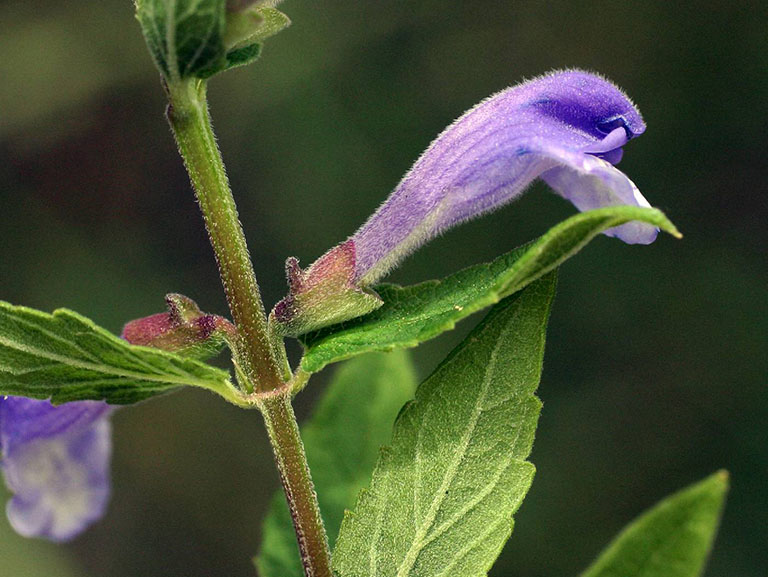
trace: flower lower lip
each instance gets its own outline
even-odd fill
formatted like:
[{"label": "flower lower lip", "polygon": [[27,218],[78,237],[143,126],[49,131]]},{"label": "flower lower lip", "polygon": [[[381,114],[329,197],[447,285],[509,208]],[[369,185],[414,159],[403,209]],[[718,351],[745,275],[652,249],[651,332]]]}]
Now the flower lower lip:
[{"label": "flower lower lip", "polygon": [[589,145],[581,151],[598,156],[610,153],[615,150],[620,149],[626,144],[630,137],[630,132],[625,126],[621,126],[614,129],[600,141]]}]

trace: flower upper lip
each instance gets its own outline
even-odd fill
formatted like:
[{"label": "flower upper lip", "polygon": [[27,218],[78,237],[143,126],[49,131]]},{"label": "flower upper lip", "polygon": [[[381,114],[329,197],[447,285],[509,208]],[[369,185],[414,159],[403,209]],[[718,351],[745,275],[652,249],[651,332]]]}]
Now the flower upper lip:
[{"label": "flower upper lip", "polygon": [[607,135],[611,133],[618,128],[624,128],[628,140],[638,135],[628,125],[627,120],[622,116],[620,115],[598,122],[597,129],[601,132]]}]

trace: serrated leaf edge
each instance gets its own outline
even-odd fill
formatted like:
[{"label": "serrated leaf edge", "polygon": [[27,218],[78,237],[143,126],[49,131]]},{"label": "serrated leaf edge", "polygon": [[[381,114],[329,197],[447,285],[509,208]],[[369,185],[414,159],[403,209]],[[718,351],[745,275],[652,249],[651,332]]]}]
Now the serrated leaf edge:
[{"label": "serrated leaf edge", "polygon": [[[176,362],[172,367],[178,376],[150,374],[114,368],[95,360],[91,363],[65,357],[33,347],[21,345],[0,335],[0,345],[22,352],[69,366],[93,371],[117,377],[132,378],[137,380],[175,385],[186,385],[204,388],[222,395],[222,389],[232,387],[228,372],[221,369],[159,349],[129,344],[75,311],[64,308],[57,309],[51,314],[24,306],[13,305],[4,301],[0,301],[0,313],[7,312],[12,315],[17,312],[48,321],[55,321],[59,319],[71,319],[86,326],[94,334],[120,349],[132,353],[139,351]],[[52,333],[44,327],[33,323],[28,319],[14,316],[14,321],[29,325],[43,333],[80,350],[87,356],[94,357],[90,353],[82,350],[80,346]],[[220,374],[220,380],[201,379],[183,369],[179,364],[189,364]],[[150,367],[141,359],[134,355],[134,359],[157,372],[157,367]],[[13,371],[5,370],[9,374],[13,375]],[[88,381],[95,384],[99,381]]]},{"label": "serrated leaf edge", "polygon": [[[363,353],[377,351],[386,352],[401,348],[412,348],[455,327],[457,323],[472,314],[494,304],[529,285],[560,265],[578,252],[603,231],[633,220],[640,220],[654,225],[678,238],[682,236],[674,225],[659,209],[625,206],[598,209],[577,214],[558,224],[538,239],[507,253],[489,262],[471,266],[456,272],[443,279],[434,279],[406,287],[386,283],[374,288],[380,295],[388,286],[405,291],[427,289],[431,286],[438,286],[452,278],[473,269],[490,268],[497,262],[514,252],[522,251],[521,255],[512,265],[482,297],[463,307],[460,314],[430,327],[426,335],[422,332],[415,338],[359,351],[352,351],[347,354],[343,353],[329,360],[323,359],[312,363],[312,346],[321,346],[326,339],[331,339],[334,333],[325,336],[314,344],[310,343],[301,362],[301,369],[310,373],[318,372],[330,364],[348,359]],[[526,266],[571,229],[591,222],[595,222],[589,232],[573,248],[533,275],[527,276],[523,274]],[[516,284],[511,281],[514,276],[522,276]],[[621,209],[621,216],[615,213]],[[353,320],[358,322],[365,317]]]}]

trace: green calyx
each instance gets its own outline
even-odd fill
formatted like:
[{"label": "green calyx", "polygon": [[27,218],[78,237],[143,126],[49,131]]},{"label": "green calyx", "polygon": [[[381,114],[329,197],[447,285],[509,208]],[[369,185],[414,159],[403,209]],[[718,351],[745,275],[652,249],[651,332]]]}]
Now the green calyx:
[{"label": "green calyx", "polygon": [[167,312],[156,314],[131,321],[123,329],[122,337],[131,344],[151,347],[175,353],[185,357],[204,360],[215,356],[236,337],[236,329],[226,318],[202,312],[193,300],[179,294],[170,294],[166,296]]},{"label": "green calyx", "polygon": [[217,0],[135,0],[136,14],[151,53],[167,83],[177,83],[190,78],[206,79],[222,71],[253,62],[260,56],[264,40],[276,34],[290,24],[289,18],[271,6],[275,2],[257,2]]},{"label": "green calyx", "polygon": [[269,317],[270,331],[281,336],[297,336],[364,315],[376,310],[384,304],[380,297],[374,291],[360,287],[355,282],[355,248],[351,240],[339,245],[327,253],[306,270],[302,270],[295,258],[289,258],[286,263],[286,271],[289,287],[289,294],[274,307]]}]

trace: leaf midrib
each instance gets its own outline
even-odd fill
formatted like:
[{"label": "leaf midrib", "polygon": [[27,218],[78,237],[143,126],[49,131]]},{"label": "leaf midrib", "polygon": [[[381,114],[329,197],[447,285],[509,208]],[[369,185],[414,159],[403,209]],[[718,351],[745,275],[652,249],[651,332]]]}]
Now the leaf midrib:
[{"label": "leaf midrib", "polygon": [[[490,386],[490,376],[496,364],[499,350],[502,345],[502,339],[498,339],[491,353],[487,368],[472,417],[461,439],[459,450],[447,469],[436,495],[432,502],[423,522],[418,527],[411,546],[397,570],[396,577],[406,577],[410,572],[423,548],[430,541],[425,539],[436,518],[438,512],[445,498],[447,489],[453,481],[460,465],[463,460],[480,417],[483,411],[481,407]],[[415,509],[414,514],[419,513]]]},{"label": "leaf midrib", "polygon": [[63,364],[63,365],[92,371],[98,373],[120,377],[131,378],[142,381],[199,386],[205,388],[212,388],[212,381],[202,380],[179,368],[187,377],[176,377],[159,375],[154,375],[115,368],[108,365],[91,363],[74,359],[28,346],[23,346],[11,341],[0,335],[0,344],[14,350]]}]

